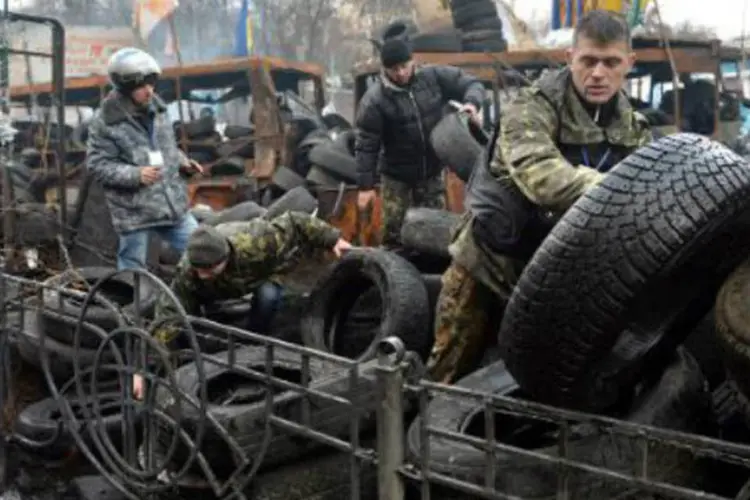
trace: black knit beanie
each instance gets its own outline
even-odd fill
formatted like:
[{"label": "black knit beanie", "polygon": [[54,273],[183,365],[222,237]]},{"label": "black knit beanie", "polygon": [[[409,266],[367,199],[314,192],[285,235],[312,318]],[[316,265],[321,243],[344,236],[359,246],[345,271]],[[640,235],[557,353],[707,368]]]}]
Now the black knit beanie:
[{"label": "black knit beanie", "polygon": [[186,251],[188,260],[193,267],[210,268],[224,261],[230,255],[230,248],[228,240],[215,227],[200,225],[192,234],[189,239]]},{"label": "black knit beanie", "polygon": [[412,51],[408,42],[401,39],[388,39],[382,46],[380,53],[381,63],[384,68],[389,68],[408,62],[412,57]]}]

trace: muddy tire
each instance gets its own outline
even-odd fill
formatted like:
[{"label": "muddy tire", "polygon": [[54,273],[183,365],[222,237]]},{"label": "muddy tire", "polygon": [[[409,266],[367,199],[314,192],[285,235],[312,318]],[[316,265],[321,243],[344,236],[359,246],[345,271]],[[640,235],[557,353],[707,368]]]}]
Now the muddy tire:
[{"label": "muddy tire", "polygon": [[303,343],[310,347],[331,353],[337,343],[347,344],[346,331],[340,328],[358,298],[374,286],[379,290],[380,303],[385,305],[381,322],[371,341],[356,359],[363,361],[371,359],[375,356],[378,341],[390,336],[400,337],[407,348],[424,358],[432,344],[427,292],[419,272],[413,265],[395,254],[379,249],[358,249],[347,254],[334,264],[327,276],[322,279],[310,295],[310,309],[303,319],[302,326]]},{"label": "muddy tire", "polygon": [[[63,296],[61,300],[58,288],[65,288],[75,285],[83,278],[90,287],[114,271],[112,268],[100,267],[86,267],[64,272],[45,281],[43,295],[44,307],[41,311],[43,327],[48,336],[65,344],[74,345],[76,327],[71,327],[69,322],[60,320],[60,314],[76,321],[80,317],[84,294],[78,292],[75,297]],[[120,275],[110,279],[98,289],[102,296],[118,307],[123,316],[116,314],[107,307],[93,302],[87,307],[84,320],[109,332],[123,325],[123,321],[138,314],[141,318],[148,318],[153,312],[156,304],[158,293],[152,282],[147,278],[141,276],[139,280],[139,304],[134,304],[135,295],[133,275]],[[102,343],[98,335],[89,335],[83,330],[80,339],[80,346],[96,349]]]},{"label": "muddy tire", "polygon": [[[241,366],[256,373],[254,378],[226,368],[230,359],[228,351],[214,355],[223,365],[202,359],[208,400],[207,411],[231,436],[251,461],[262,457],[263,468],[269,468],[298,460],[302,456],[320,448],[322,443],[315,440],[307,440],[289,433],[273,432],[268,448],[262,455],[265,433],[266,407],[265,394],[268,384],[264,381],[267,351],[264,347],[245,347],[234,351],[235,366]],[[320,359],[309,358],[310,388],[333,396],[346,397],[365,413],[374,408],[375,392],[374,363],[361,367],[357,385],[350,388],[348,369]],[[331,436],[348,436],[352,408],[330,399],[315,398],[310,407],[310,421],[313,429]],[[226,440],[207,420],[202,447],[202,451],[208,462],[218,475],[235,469],[235,460]],[[273,376],[297,384],[302,383],[302,356],[278,345],[273,352]],[[299,423],[304,398],[300,398],[298,392],[280,390],[274,395],[273,414]],[[190,363],[178,369],[175,373],[178,390],[194,397],[200,397],[200,380],[195,363]],[[182,404],[179,411],[183,428],[188,433],[194,432],[201,417],[199,408],[189,404]],[[174,397],[166,387],[158,387],[156,394],[156,405],[169,414],[178,415]],[[158,446],[165,450],[171,442],[171,431],[162,424]],[[235,389],[245,387],[243,398],[239,400]],[[365,418],[362,429],[368,425]]]},{"label": "muddy tire", "polygon": [[717,338],[724,356],[724,364],[727,371],[734,380],[742,393],[750,396],[750,313],[747,306],[750,295],[750,260],[746,260],[730,275],[721,288],[716,299],[715,314]]},{"label": "muddy tire", "polygon": [[645,146],[625,159],[569,209],[528,263],[508,303],[498,339],[510,372],[534,399],[555,405],[599,410],[617,402],[652,367],[658,369],[710,309],[721,283],[746,255],[750,237],[748,226],[750,202],[750,165],[722,145],[693,134],[675,134]]},{"label": "muddy tire", "polygon": [[460,222],[461,216],[450,211],[425,208],[412,208],[407,211],[401,230],[401,243],[404,248],[431,255],[449,258],[448,246],[450,245],[454,229]]},{"label": "muddy tire", "polygon": [[276,217],[290,211],[295,212],[300,212],[310,214],[314,213],[318,207],[318,201],[303,187],[297,187],[289,191],[282,196],[270,204],[267,211],[263,216],[264,219],[271,220]]},{"label": "muddy tire", "polygon": [[[688,432],[701,432],[711,419],[710,396],[704,387],[705,382],[695,360],[685,351],[680,348],[662,375],[629,404],[619,417],[629,422]],[[639,440],[583,423],[573,422],[567,448],[567,459],[630,475],[642,452]],[[554,498],[558,485],[558,470],[556,466],[514,454],[495,451],[496,475],[494,487],[506,494],[526,498]],[[487,456],[479,447],[440,436],[431,435],[429,439],[430,464],[432,471],[479,485],[484,485]],[[547,455],[558,456],[558,425],[519,416],[512,416],[496,411],[495,416],[495,431],[498,442]],[[477,438],[484,438],[484,415],[482,402],[468,398],[436,396],[426,409],[430,426],[446,431],[472,435]],[[654,469],[649,468],[649,479],[687,486],[692,484],[697,467],[692,453],[667,444],[654,443],[648,450]],[[500,396],[524,398],[518,386],[502,362],[496,362],[458,381],[456,387]],[[588,499],[615,498],[620,492],[613,483],[605,484],[593,475],[573,472],[569,477],[569,490],[573,499]],[[421,462],[421,421],[418,417],[407,432],[407,453],[417,464]],[[472,495],[461,496],[455,493],[451,498],[468,500]]]}]

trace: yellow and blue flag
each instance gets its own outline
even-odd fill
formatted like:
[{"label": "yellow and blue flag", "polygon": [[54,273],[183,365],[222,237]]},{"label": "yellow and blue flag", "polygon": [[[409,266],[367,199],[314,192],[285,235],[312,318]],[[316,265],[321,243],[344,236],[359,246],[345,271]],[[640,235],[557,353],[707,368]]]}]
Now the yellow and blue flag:
[{"label": "yellow and blue flag", "polygon": [[234,55],[237,57],[247,57],[253,54],[254,50],[254,35],[252,9],[250,4],[250,0],[243,0],[235,31],[235,46]]}]

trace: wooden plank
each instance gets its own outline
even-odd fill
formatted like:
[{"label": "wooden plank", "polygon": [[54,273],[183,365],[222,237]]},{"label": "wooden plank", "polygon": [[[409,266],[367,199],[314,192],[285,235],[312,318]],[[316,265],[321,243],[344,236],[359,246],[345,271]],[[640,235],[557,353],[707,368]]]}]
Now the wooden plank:
[{"label": "wooden plank", "polygon": [[253,98],[253,122],[255,129],[254,164],[252,170],[245,173],[259,180],[267,180],[271,178],[278,164],[279,152],[282,148],[283,130],[281,119],[273,82],[267,69],[259,65],[248,70]]}]

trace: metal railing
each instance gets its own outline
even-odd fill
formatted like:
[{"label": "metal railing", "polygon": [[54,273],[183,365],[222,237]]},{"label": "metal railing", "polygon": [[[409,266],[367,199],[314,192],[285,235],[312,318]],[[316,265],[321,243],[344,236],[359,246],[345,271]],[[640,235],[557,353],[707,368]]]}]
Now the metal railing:
[{"label": "metal railing", "polygon": [[[63,287],[3,274],[0,278],[0,296],[3,306],[0,327],[0,403],[8,414],[18,389],[12,368],[18,356],[39,367],[62,415],[62,423],[50,433],[36,436],[24,435],[8,421],[2,429],[0,459],[15,448],[40,452],[65,436],[124,496],[139,500],[184,487],[209,489],[219,498],[264,498],[263,488],[274,489],[278,498],[302,498],[305,487],[317,498],[379,499],[383,500],[463,498],[619,498],[750,499],[750,486],[740,481],[734,491],[701,491],[696,474],[709,461],[711,467],[750,469],[750,446],[550,407],[509,396],[422,381],[422,363],[395,336],[381,341],[376,359],[359,362],[187,315],[165,284],[145,271],[130,272],[137,306],[118,304],[101,293],[110,281],[122,281],[125,274],[113,272],[87,288],[71,280]],[[147,298],[139,297],[140,280],[148,280],[152,290],[172,299],[179,314],[170,320],[181,330],[182,343],[169,350],[154,340],[153,330],[165,325],[147,321]],[[527,443],[501,435],[503,419],[523,420],[536,442]],[[462,422],[452,427],[436,425],[435,404],[456,408]],[[147,388],[142,399],[133,398],[133,374],[143,375]],[[116,419],[101,401],[104,394],[116,402]],[[1,478],[8,481],[7,463],[0,461]],[[68,345],[61,340],[60,332],[67,328]],[[104,317],[113,327],[102,327]]]}]

